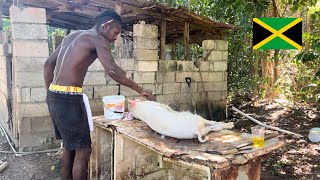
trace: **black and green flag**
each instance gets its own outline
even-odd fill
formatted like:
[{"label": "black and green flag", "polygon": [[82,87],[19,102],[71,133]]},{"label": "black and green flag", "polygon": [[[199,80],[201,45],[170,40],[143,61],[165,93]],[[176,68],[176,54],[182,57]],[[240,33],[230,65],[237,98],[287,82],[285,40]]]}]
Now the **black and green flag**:
[{"label": "black and green flag", "polygon": [[253,18],[253,49],[297,49],[302,50],[302,18]]}]

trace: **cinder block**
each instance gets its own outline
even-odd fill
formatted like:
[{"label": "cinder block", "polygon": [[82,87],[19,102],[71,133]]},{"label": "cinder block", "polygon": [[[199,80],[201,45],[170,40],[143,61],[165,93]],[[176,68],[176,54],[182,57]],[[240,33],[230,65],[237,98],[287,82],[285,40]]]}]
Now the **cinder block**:
[{"label": "cinder block", "polygon": [[225,91],[221,91],[221,98],[223,99],[227,99],[228,94],[227,90],[223,90]]},{"label": "cinder block", "polygon": [[227,90],[227,82],[214,82],[214,87],[213,91],[216,91]]},{"label": "cinder block", "polygon": [[13,40],[13,54],[14,56],[27,57],[43,57],[47,58],[49,55],[48,44],[47,40],[30,41],[22,40]]},{"label": "cinder block", "polygon": [[48,36],[46,24],[35,24],[13,23],[12,26],[12,38],[15,39],[35,40],[47,40],[48,38]]},{"label": "cinder block", "polygon": [[190,72],[177,72],[176,75],[176,82],[186,82],[186,79],[184,78],[188,77],[192,77],[192,74],[194,73]]},{"label": "cinder block", "polygon": [[16,90],[16,94],[17,102],[31,102],[31,89],[29,88],[15,88]]},{"label": "cinder block", "polygon": [[17,116],[20,117],[37,117],[46,116],[50,116],[47,106],[47,105],[44,101],[42,104],[42,102],[40,103],[17,103],[16,110]]},{"label": "cinder block", "polygon": [[215,40],[205,40],[203,41],[202,42],[202,46],[203,50],[212,50],[210,49],[216,50],[216,44]]},{"label": "cinder block", "polygon": [[210,101],[214,100],[212,101],[217,100],[221,100],[222,99],[221,92],[222,91],[211,91],[207,92],[208,96],[208,100]]},{"label": "cinder block", "polygon": [[90,99],[93,99],[94,90],[92,89],[94,89],[93,86],[84,86],[82,87],[83,93],[85,93],[90,101]]},{"label": "cinder block", "polygon": [[133,45],[134,49],[154,49],[154,50],[158,49],[159,43],[158,39],[156,38],[148,38],[138,37],[134,37],[133,40]]},{"label": "cinder block", "polygon": [[133,80],[137,83],[145,84],[150,83],[152,83],[152,85],[155,81],[155,73],[153,72],[137,72],[133,74]]},{"label": "cinder block", "polygon": [[19,134],[26,134],[31,132],[31,118],[20,118],[18,122],[18,130]]},{"label": "cinder block", "polygon": [[0,80],[0,94],[4,94],[6,97],[8,93],[7,94],[8,90],[7,85],[7,81],[1,80],[1,77]]},{"label": "cinder block", "polygon": [[31,88],[31,101],[34,102],[44,102],[46,99],[47,93],[46,88]]},{"label": "cinder block", "polygon": [[[109,85],[119,85],[119,83],[112,79],[110,76],[106,75],[106,84]],[[132,75],[133,77],[132,73],[133,74],[131,71],[127,71],[126,73],[126,77],[129,79],[133,80]]]},{"label": "cinder block", "polygon": [[[213,51],[209,54],[208,59],[208,61],[222,61],[223,59],[222,55],[222,51]],[[203,51],[204,57],[206,57],[207,53],[210,53],[207,51]]]},{"label": "cinder block", "polygon": [[156,82],[159,83],[171,83],[175,82],[175,72],[157,72],[156,75]]},{"label": "cinder block", "polygon": [[226,71],[227,69],[227,61],[217,61],[219,62],[214,62],[213,67],[214,67],[214,71]]},{"label": "cinder block", "polygon": [[227,61],[228,59],[228,51],[222,51],[222,59],[223,61]]},{"label": "cinder block", "polygon": [[1,31],[0,34],[0,44],[4,44],[8,43],[9,39],[9,31]]},{"label": "cinder block", "polygon": [[205,71],[209,71],[210,69],[210,62],[206,61],[200,61],[199,64],[200,71],[204,72]]},{"label": "cinder block", "polygon": [[[177,94],[174,94],[174,100],[175,102],[173,103],[180,104],[187,103],[191,102],[191,97],[190,93],[181,93]],[[194,94],[191,96],[194,97]]]},{"label": "cinder block", "polygon": [[134,36],[149,38],[157,38],[158,36],[158,26],[154,25],[146,24],[134,24],[133,27],[133,36],[136,37]]},{"label": "cinder block", "polygon": [[209,72],[194,72],[193,71],[192,76],[193,81],[198,82],[203,82],[201,81],[205,82],[209,81]]},{"label": "cinder block", "polygon": [[0,56],[7,56],[9,54],[8,51],[8,44],[0,44]]},{"label": "cinder block", "polygon": [[[5,70],[7,69],[7,57],[4,56],[0,56],[0,70],[6,69]],[[1,74],[1,70],[0,72]]]},{"label": "cinder block", "polygon": [[177,70],[180,71],[193,71],[195,68],[193,61],[177,61]]},{"label": "cinder block", "polygon": [[30,118],[31,120],[31,129],[33,133],[38,132],[49,132],[53,131],[53,125],[52,120],[50,116],[46,116],[48,117],[36,117]]},{"label": "cinder block", "polygon": [[152,90],[153,94],[161,94],[163,93],[162,88],[163,90],[163,85],[161,84],[143,84],[142,88],[143,87],[145,89]]},{"label": "cinder block", "polygon": [[167,94],[163,95],[157,95],[156,97],[156,101],[161,103],[166,104],[174,103],[176,102],[175,99],[175,94]]},{"label": "cinder block", "polygon": [[118,95],[119,91],[119,86],[115,85],[111,86],[107,86],[105,85],[103,86],[94,86],[94,99],[100,99],[100,100],[105,96],[114,95]]},{"label": "cinder block", "polygon": [[180,93],[181,88],[181,84],[179,83],[163,83],[163,94],[173,94]]},{"label": "cinder block", "polygon": [[157,61],[158,59],[158,50],[141,49],[134,49],[133,52],[134,59],[139,61],[140,60]]},{"label": "cinder block", "polygon": [[176,71],[177,69],[177,61],[173,60],[162,60],[164,61],[159,61],[159,70],[163,72],[165,72]]},{"label": "cinder block", "polygon": [[203,87],[204,85],[205,91],[214,91],[215,90],[214,85],[214,83],[212,82],[204,82],[202,86],[202,83],[198,83],[198,92],[203,92],[204,90],[203,91]]},{"label": "cinder block", "polygon": [[133,71],[135,70],[134,61],[135,63],[134,59],[119,59],[118,61],[119,65],[123,70],[128,71]]},{"label": "cinder block", "polygon": [[43,77],[43,73],[39,72],[14,72],[14,81],[13,81],[16,86],[21,87],[44,87],[45,85]]},{"label": "cinder block", "polygon": [[45,9],[41,8],[24,8],[15,6],[11,6],[10,9],[10,19],[11,23],[28,23],[45,24],[46,22],[46,13]]},{"label": "cinder block", "polygon": [[223,72],[224,76],[223,82],[224,81],[226,81],[227,83],[228,74],[229,73],[225,71]]},{"label": "cinder block", "polygon": [[89,66],[88,71],[104,71],[104,68],[99,60],[100,59],[97,59]]},{"label": "cinder block", "polygon": [[181,93],[184,93],[197,92],[197,83],[191,83],[191,87],[189,87],[187,83],[181,83]]},{"label": "cinder block", "polygon": [[158,62],[156,61],[136,61],[135,66],[135,70],[138,71],[143,72],[158,71]]},{"label": "cinder block", "polygon": [[26,134],[23,134],[19,136],[19,148],[31,147],[36,146],[42,146],[45,144],[53,144],[55,137],[53,131],[51,132],[34,132]]},{"label": "cinder block", "polygon": [[103,115],[104,111],[103,106],[102,98],[100,99],[101,98],[97,99],[90,100],[90,105],[92,113],[93,116],[102,115]]},{"label": "cinder block", "polygon": [[224,72],[210,72],[209,75],[209,81],[224,81]]},{"label": "cinder block", "polygon": [[106,76],[104,72],[87,72],[87,73],[84,80],[84,85],[105,85],[106,83]]},{"label": "cinder block", "polygon": [[125,86],[121,85],[120,86],[120,94],[126,96],[138,96],[141,95],[134,90]]},{"label": "cinder block", "polygon": [[216,50],[218,50],[227,51],[228,49],[228,41],[222,40],[215,40],[216,46]]},{"label": "cinder block", "polygon": [[46,58],[28,57],[13,57],[12,61],[14,69],[17,72],[39,72],[43,73],[44,69],[44,64],[46,60]]},{"label": "cinder block", "polygon": [[184,104],[180,104],[179,112],[180,111],[181,112],[186,111],[193,112],[194,107],[193,107],[192,103],[188,103]]}]

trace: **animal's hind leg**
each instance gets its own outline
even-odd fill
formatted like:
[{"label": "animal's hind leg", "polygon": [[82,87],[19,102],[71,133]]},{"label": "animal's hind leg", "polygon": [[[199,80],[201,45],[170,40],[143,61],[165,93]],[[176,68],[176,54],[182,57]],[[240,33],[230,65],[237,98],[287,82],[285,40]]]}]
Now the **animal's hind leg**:
[{"label": "animal's hind leg", "polygon": [[209,130],[211,131],[219,131],[223,129],[230,129],[234,127],[234,124],[231,122],[227,123],[223,122],[219,122],[206,120],[204,118],[204,124],[209,126],[205,126],[211,129]]},{"label": "animal's hind leg", "polygon": [[205,127],[200,130],[199,129],[197,136],[198,134],[198,139],[201,143],[206,142],[209,138],[206,136],[203,140],[202,137],[203,136],[207,135],[210,131],[212,131],[210,127],[208,126],[209,127]]}]

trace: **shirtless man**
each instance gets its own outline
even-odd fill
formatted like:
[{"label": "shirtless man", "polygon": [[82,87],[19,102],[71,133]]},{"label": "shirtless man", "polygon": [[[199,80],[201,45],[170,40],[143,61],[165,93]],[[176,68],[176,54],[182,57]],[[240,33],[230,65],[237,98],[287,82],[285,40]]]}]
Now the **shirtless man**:
[{"label": "shirtless man", "polygon": [[69,179],[78,180],[87,179],[88,162],[91,154],[91,142],[88,122],[86,112],[83,101],[82,92],[83,82],[88,68],[97,57],[103,66],[107,75],[120,84],[124,85],[136,91],[149,100],[156,100],[150,91],[144,89],[134,82],[126,77],[126,72],[115,63],[111,53],[111,45],[116,39],[121,30],[121,18],[115,11],[106,11],[97,17],[97,23],[92,29],[74,32],[63,39],[62,43],[48,58],[44,66],[44,77],[47,90],[47,102],[49,111],[52,117],[55,133],[57,139],[62,139],[65,147],[62,160],[63,168],[63,180]]}]

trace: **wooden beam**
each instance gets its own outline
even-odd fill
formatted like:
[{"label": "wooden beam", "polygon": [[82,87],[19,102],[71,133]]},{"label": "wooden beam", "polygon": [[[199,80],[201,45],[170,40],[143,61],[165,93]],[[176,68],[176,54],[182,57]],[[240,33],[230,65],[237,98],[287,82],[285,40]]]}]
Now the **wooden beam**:
[{"label": "wooden beam", "polygon": [[189,33],[189,26],[190,26],[189,22],[185,21],[184,36],[184,50],[185,60],[188,61],[189,59],[190,52],[189,45],[189,38],[190,40]]},{"label": "wooden beam", "polygon": [[171,44],[172,48],[172,59],[175,60],[177,59],[176,46],[176,44],[174,43]]},{"label": "wooden beam", "polygon": [[161,37],[160,41],[161,39],[160,44],[161,42],[160,47],[160,52],[161,60],[165,60],[165,56],[166,52],[165,52],[166,36],[166,20],[161,20],[161,26],[160,30],[161,32],[160,37]]}]

